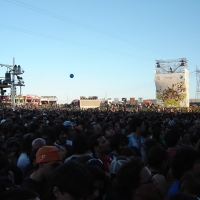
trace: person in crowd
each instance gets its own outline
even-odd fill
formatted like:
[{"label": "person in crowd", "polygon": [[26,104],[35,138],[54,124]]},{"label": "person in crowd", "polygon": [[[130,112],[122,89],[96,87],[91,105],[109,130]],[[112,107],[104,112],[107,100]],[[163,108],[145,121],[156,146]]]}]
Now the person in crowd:
[{"label": "person in crowd", "polygon": [[44,139],[46,141],[46,145],[50,146],[54,145],[54,143],[56,140],[55,132],[54,132],[53,128],[49,127],[45,127],[41,129],[40,133],[40,137]]},{"label": "person in crowd", "polygon": [[88,140],[88,144],[89,148],[92,153],[94,158],[100,159],[103,163],[105,171],[108,172],[109,172],[109,166],[112,160],[111,159],[109,155],[108,155],[110,151],[110,144],[108,140],[101,134],[95,134],[91,136],[90,136]]},{"label": "person in crowd", "polygon": [[114,131],[116,135],[117,134],[123,133],[123,129],[122,131],[120,125],[118,121],[112,121],[111,123]]},{"label": "person in crowd", "polygon": [[127,148],[129,140],[128,139],[126,135],[124,134],[115,134],[110,141],[110,148],[112,152],[108,155],[110,156],[112,160],[114,160],[119,156],[120,156],[122,150]]},{"label": "person in crowd", "polygon": [[60,151],[57,147],[53,146],[43,146],[37,151],[36,156],[36,160],[35,171],[32,172],[29,176],[24,179],[21,185],[22,188],[27,188],[32,190],[38,193],[40,197],[42,197],[44,193],[45,188],[47,183],[47,180],[53,171],[62,164],[62,157]]},{"label": "person in crowd", "polygon": [[195,176],[199,176],[200,174],[199,166],[200,156],[200,152],[197,151],[190,147],[184,146],[180,148],[175,154],[172,161],[171,171],[173,176],[175,180],[172,185],[168,192],[167,197],[168,198],[172,195],[177,194],[180,190],[179,188],[180,184],[180,180],[185,172],[193,172]]},{"label": "person in crowd", "polygon": [[0,132],[0,148],[4,148],[3,147],[5,140],[5,136],[3,132],[1,130]]},{"label": "person in crowd", "polygon": [[7,153],[10,160],[14,165],[17,165],[18,159],[20,155],[21,150],[20,146],[20,142],[19,139],[18,139],[15,137],[11,137],[6,141],[7,149]]},{"label": "person in crowd", "polygon": [[87,196],[87,200],[103,200],[109,186],[109,179],[107,175],[105,174],[104,170],[96,165],[96,166],[91,163],[87,163],[85,166],[86,168],[91,174],[93,182],[93,185],[91,194],[88,198]]},{"label": "person in crowd", "polygon": [[69,157],[65,160],[65,162],[69,160],[75,159],[80,156],[85,155],[92,155],[92,154],[88,147],[87,140],[87,136],[83,133],[81,134],[76,134],[73,139],[72,147],[73,155]]},{"label": "person in crowd", "polygon": [[164,139],[164,135],[165,135],[161,122],[155,122],[154,124],[153,122],[152,129],[152,139],[155,139],[159,145],[160,144],[164,149],[167,149],[167,147],[166,143]]},{"label": "person in crowd", "polygon": [[111,125],[107,123],[108,124],[106,124],[102,127],[101,131],[105,138],[110,141],[114,135],[115,133]]},{"label": "person in crowd", "polygon": [[172,160],[174,155],[176,152],[180,139],[180,131],[181,130],[173,128],[175,129],[171,129],[167,132],[166,132],[165,136],[165,140],[167,145],[167,161],[168,167],[171,167]]},{"label": "person in crowd", "polygon": [[46,141],[42,138],[35,138],[37,139],[33,140],[32,145],[32,149],[38,149],[45,145],[46,145]]},{"label": "person in crowd", "polygon": [[181,143],[182,141],[182,145],[187,145],[192,147],[191,140],[191,136],[189,132],[187,131],[184,132],[184,130],[181,136],[182,140]]},{"label": "person in crowd", "polygon": [[189,194],[197,197],[200,198],[200,189],[199,191],[200,185],[200,178],[196,176],[195,176],[193,172],[187,172],[185,173],[184,173],[180,180],[180,186],[179,186],[181,194],[182,193]]},{"label": "person in crowd", "polygon": [[93,181],[91,173],[82,165],[72,160],[70,160],[65,163],[54,171],[50,178],[49,183],[44,196],[44,200],[67,200],[82,199],[86,199],[93,194]]},{"label": "person in crowd", "polygon": [[156,140],[152,138],[147,138],[149,139],[146,139],[143,145],[143,147],[145,151],[146,155],[150,150],[150,149],[156,146],[160,146],[160,145]]},{"label": "person in crowd", "polygon": [[73,127],[75,127],[74,123],[73,123],[70,121],[66,121],[63,123],[64,129],[62,130],[66,133],[67,137],[67,144],[68,144],[72,146],[72,141],[75,135],[75,128]]},{"label": "person in crowd", "polygon": [[21,170],[24,175],[25,169],[30,163],[30,159],[29,158],[32,148],[32,144],[33,140],[35,140],[37,136],[35,134],[31,133],[28,133],[24,135],[22,141],[22,150],[17,162],[17,165]]},{"label": "person in crowd", "polygon": [[92,132],[94,133],[92,134],[97,134],[101,133],[101,128],[100,124],[96,122],[92,122],[90,125],[90,129],[88,129]]},{"label": "person in crowd", "polygon": [[167,166],[166,162],[167,156],[166,150],[158,146],[155,146],[148,151],[147,156],[147,164],[150,171],[154,178],[158,183],[157,188],[161,199],[165,199],[169,189],[169,185],[165,177],[167,173]]},{"label": "person in crowd", "polygon": [[[57,138],[58,139],[54,142],[54,146],[56,146],[60,149],[65,152],[65,150],[67,154],[66,157],[72,156],[71,155],[73,154],[72,149],[72,141],[67,140],[67,135],[66,131],[68,128],[67,126],[66,128],[63,124],[61,125],[57,125],[59,126],[54,127],[55,134]],[[70,128],[71,128],[73,127],[69,127]]]},{"label": "person in crowd", "polygon": [[0,195],[0,199],[3,200],[40,200],[39,195],[35,192],[31,190],[23,188],[12,188],[14,189],[10,189],[1,194]]},{"label": "person in crowd", "polygon": [[109,167],[109,171],[111,175],[113,175],[112,179],[113,178],[116,177],[116,176],[118,173],[121,167],[126,163],[130,161],[130,159],[128,157],[124,156],[118,156],[114,161],[113,159]]},{"label": "person in crowd", "polygon": [[0,152],[0,194],[5,191],[11,188],[15,188],[17,186],[13,183],[15,182],[14,179],[15,178],[13,173],[12,172],[11,170],[10,172],[10,164],[9,160],[6,155],[2,152]]},{"label": "person in crowd", "polygon": [[133,132],[127,136],[129,141],[128,146],[129,147],[133,147],[133,146],[138,148],[141,152],[142,158],[145,162],[146,156],[146,155],[145,151],[143,147],[144,141],[145,143],[145,138],[141,136],[141,134],[144,130],[145,129],[145,125],[143,120],[137,117],[133,117],[130,123],[130,130]]},{"label": "person in crowd", "polygon": [[[139,158],[133,158],[128,162],[123,165],[118,172],[114,181],[113,188],[113,193],[111,192],[106,198],[106,199],[131,200],[152,200],[156,197],[157,193],[156,187],[157,183],[155,179],[152,176],[150,170],[146,167],[144,162]],[[112,198],[115,197],[117,198]]]},{"label": "person in crowd", "polygon": [[18,125],[15,125],[12,130],[11,133],[11,137],[15,137],[19,139],[19,141],[22,137],[24,133],[24,131],[22,127]]}]

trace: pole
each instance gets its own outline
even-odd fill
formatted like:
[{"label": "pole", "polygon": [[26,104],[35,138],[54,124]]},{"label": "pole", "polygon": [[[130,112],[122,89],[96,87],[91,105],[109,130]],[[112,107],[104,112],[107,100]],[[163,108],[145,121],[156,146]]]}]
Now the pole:
[{"label": "pole", "polygon": [[11,83],[12,81],[11,88],[12,92],[11,90],[12,93],[11,94],[12,108],[14,112],[15,110],[15,84],[14,86],[15,82],[15,73],[14,69],[15,63],[15,59],[13,56],[13,65],[12,74],[12,78]]}]

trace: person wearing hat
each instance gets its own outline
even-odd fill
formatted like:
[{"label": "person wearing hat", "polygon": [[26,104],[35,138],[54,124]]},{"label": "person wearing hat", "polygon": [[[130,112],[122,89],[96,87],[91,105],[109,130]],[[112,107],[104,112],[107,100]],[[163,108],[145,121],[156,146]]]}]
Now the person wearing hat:
[{"label": "person wearing hat", "polygon": [[22,188],[27,188],[32,190],[38,193],[40,197],[42,197],[45,189],[46,187],[46,182],[48,178],[54,170],[62,164],[62,158],[60,150],[57,147],[53,146],[43,146],[37,151],[36,156],[36,161],[35,170],[28,177],[24,179],[21,185]]},{"label": "person wearing hat", "polygon": [[75,133],[73,125],[70,121],[66,121],[62,124],[57,126],[53,129],[55,134],[56,140],[53,144],[55,146],[62,150],[63,152],[67,152],[65,154],[65,158],[71,156],[73,154],[72,147],[72,140],[74,136]]},{"label": "person wearing hat", "polygon": [[57,138],[56,142],[54,142],[54,145],[59,147],[60,146],[65,146],[67,145],[72,146],[72,141],[75,134],[74,125],[73,123],[69,121],[65,121],[62,125],[55,127],[54,131],[55,131]]}]

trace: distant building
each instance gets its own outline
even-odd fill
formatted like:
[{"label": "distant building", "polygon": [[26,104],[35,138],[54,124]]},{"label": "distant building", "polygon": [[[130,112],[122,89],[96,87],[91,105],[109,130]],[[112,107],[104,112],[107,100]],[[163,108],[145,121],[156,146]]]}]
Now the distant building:
[{"label": "distant building", "polygon": [[56,96],[41,96],[40,100],[41,104],[56,104],[58,99],[57,98]]}]

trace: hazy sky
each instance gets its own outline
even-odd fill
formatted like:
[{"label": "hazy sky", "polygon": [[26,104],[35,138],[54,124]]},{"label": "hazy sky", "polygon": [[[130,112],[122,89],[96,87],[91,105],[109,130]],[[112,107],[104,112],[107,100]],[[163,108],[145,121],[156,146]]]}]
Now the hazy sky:
[{"label": "hazy sky", "polygon": [[[200,66],[200,0],[194,0],[93,0],[0,0],[1,15],[0,20],[0,63],[12,65],[14,56],[17,65],[20,65],[26,72],[22,75],[26,85],[22,89],[22,95],[35,94],[41,96],[57,96],[59,103],[69,102],[81,96],[98,96],[98,99],[107,97],[114,98],[131,97],[147,99],[155,99],[155,93],[154,72],[156,59],[171,59],[184,58],[188,59],[188,66],[190,74],[190,98],[195,98],[196,86],[196,76],[195,74],[196,66]],[[6,73],[6,67],[0,68],[1,78]],[[72,73],[75,75],[73,79],[68,76]],[[19,94],[19,87],[17,91]]]}]

